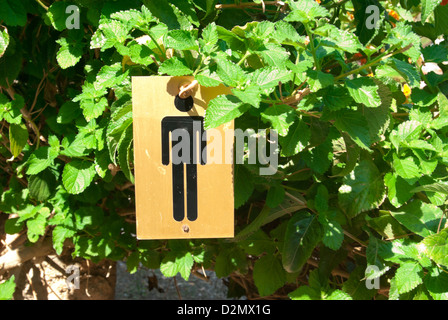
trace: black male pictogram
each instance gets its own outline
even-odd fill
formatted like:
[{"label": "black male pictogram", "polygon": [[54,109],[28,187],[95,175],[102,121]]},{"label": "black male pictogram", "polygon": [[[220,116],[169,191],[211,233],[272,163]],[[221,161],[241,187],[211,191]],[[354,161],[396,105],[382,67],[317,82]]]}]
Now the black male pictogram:
[{"label": "black male pictogram", "polygon": [[[186,206],[187,220],[194,221],[198,218],[197,164],[206,165],[206,132],[203,125],[203,117],[199,116],[167,116],[162,119],[161,125],[162,135],[162,164],[168,167],[171,159],[172,171],[172,188],[173,210],[173,218],[177,221],[181,221],[185,219],[185,196],[186,198]],[[177,110],[183,112],[187,112],[193,108],[194,102],[192,96],[182,100],[179,96],[176,96],[174,103]],[[173,151],[178,150],[177,154]]]}]

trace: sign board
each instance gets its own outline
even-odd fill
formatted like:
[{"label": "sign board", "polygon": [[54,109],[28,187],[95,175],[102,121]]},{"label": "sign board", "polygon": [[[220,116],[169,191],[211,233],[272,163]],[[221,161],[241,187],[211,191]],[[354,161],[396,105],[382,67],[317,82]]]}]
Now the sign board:
[{"label": "sign board", "polygon": [[172,77],[151,76],[149,77],[132,77],[133,105],[134,156],[135,191],[137,223],[137,239],[225,238],[234,237],[233,163],[226,161],[216,161],[216,157],[210,157],[210,152],[220,152],[228,157],[229,150],[216,150],[216,146],[229,149],[229,142],[214,143],[213,148],[209,148],[213,140],[233,136],[233,121],[225,124],[213,130],[204,130],[203,120],[209,101],[221,94],[230,94],[230,89],[224,86],[214,87],[196,86],[189,98],[181,99],[178,95],[181,86],[193,81],[193,77]]}]

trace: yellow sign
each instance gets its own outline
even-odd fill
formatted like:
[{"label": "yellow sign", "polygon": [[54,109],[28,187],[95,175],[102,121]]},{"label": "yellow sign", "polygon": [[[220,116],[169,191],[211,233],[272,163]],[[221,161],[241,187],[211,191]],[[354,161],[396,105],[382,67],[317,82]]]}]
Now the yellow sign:
[{"label": "yellow sign", "polygon": [[[233,121],[212,130],[204,130],[203,120],[209,101],[221,94],[230,94],[230,89],[223,86],[215,87],[196,86],[189,97],[183,99],[178,96],[181,87],[193,81],[193,77],[165,77],[156,76],[152,77],[132,77],[133,105],[134,156],[137,227],[137,239],[223,238],[234,237],[234,227],[233,164],[221,157],[232,158],[232,147],[226,137],[233,137]],[[223,149],[217,151],[217,145]],[[217,162],[217,155],[222,158]]]}]

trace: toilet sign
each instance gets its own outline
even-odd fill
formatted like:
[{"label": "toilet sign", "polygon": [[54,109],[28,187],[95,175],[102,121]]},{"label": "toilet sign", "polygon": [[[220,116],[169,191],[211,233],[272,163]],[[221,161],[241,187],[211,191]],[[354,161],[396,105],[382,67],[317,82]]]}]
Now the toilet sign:
[{"label": "toilet sign", "polygon": [[234,237],[234,227],[233,164],[228,161],[217,161],[217,155],[233,159],[233,139],[224,139],[233,136],[233,121],[212,130],[205,130],[203,121],[209,101],[221,94],[230,94],[230,89],[224,86],[214,87],[195,86],[189,97],[183,98],[179,97],[180,87],[195,80],[191,77],[132,77],[133,105],[134,154],[134,166],[136,201],[137,239],[223,238]]}]

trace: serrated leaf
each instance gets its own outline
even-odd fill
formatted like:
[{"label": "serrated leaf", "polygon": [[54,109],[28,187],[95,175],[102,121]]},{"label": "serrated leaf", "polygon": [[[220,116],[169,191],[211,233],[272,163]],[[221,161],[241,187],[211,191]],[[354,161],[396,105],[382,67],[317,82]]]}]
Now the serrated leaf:
[{"label": "serrated leaf", "polygon": [[64,247],[64,243],[66,239],[73,237],[76,233],[77,232],[65,226],[57,225],[53,230],[52,234],[53,246],[57,254],[61,254]]},{"label": "serrated leaf", "polygon": [[93,162],[77,160],[73,160],[65,165],[62,175],[62,181],[65,188],[70,194],[78,194],[84,191],[91,183],[96,174],[95,168]]},{"label": "serrated leaf", "polygon": [[424,284],[427,289],[434,300],[448,300],[448,274],[443,270],[436,267],[432,267],[427,274],[424,279]]},{"label": "serrated leaf", "polygon": [[354,142],[359,146],[364,149],[369,150],[372,142],[370,133],[369,128],[368,122],[364,115],[359,112],[351,110],[341,110],[332,114],[335,120],[334,126],[339,130],[347,133]]},{"label": "serrated leaf", "polygon": [[343,230],[339,222],[330,220],[331,221],[325,221],[323,224],[323,238],[322,240],[325,246],[333,250],[337,251],[341,246],[344,239],[344,235]]},{"label": "serrated leaf", "polygon": [[350,94],[357,103],[364,104],[366,107],[373,108],[379,107],[381,104],[381,99],[378,93],[379,88],[373,79],[363,77],[352,80],[349,80],[346,82],[347,88]]},{"label": "serrated leaf", "polygon": [[281,262],[276,256],[272,255],[265,255],[255,262],[253,270],[253,276],[254,282],[261,297],[266,296],[273,294],[276,290],[280,288],[285,284],[286,280],[286,275],[284,270],[282,267]]},{"label": "serrated leaf", "polygon": [[300,271],[310,256],[316,245],[321,241],[322,235],[322,230],[317,218],[317,216],[308,214],[310,213],[301,212],[301,213],[296,214],[289,220],[285,234],[284,245],[282,251],[282,263],[285,270],[291,273]]},{"label": "serrated leaf", "polygon": [[15,157],[19,156],[22,150],[25,146],[27,142],[28,138],[28,131],[25,125],[23,124],[17,125],[19,124],[10,124],[9,131],[9,136],[11,152],[14,157]]},{"label": "serrated leaf", "polygon": [[425,203],[419,200],[414,200],[416,201],[411,202],[405,206],[401,207],[400,211],[394,212],[389,213],[404,226],[411,231],[423,237],[429,236],[437,232],[439,226],[443,221],[443,211],[435,205],[431,204]]},{"label": "serrated leaf", "polygon": [[423,274],[423,270],[421,266],[416,262],[411,261],[401,264],[397,270],[394,278],[395,280],[395,285],[397,289],[399,294],[407,293],[415,288],[419,285],[423,283],[423,279],[422,278]]},{"label": "serrated leaf", "polygon": [[362,160],[349,175],[344,178],[344,184],[339,189],[338,199],[341,207],[349,217],[353,217],[362,212],[376,208],[384,201],[385,195],[385,190],[381,175],[378,169],[372,161],[368,160]]},{"label": "serrated leaf", "polygon": [[403,178],[399,176],[395,173],[389,173],[385,175],[384,180],[386,186],[388,190],[388,198],[391,203],[397,208],[403,205],[413,196],[411,191],[414,187],[408,183]]},{"label": "serrated leaf", "polygon": [[0,31],[0,59],[4,54],[5,53],[10,41],[10,37],[9,36],[8,31],[5,27],[5,29]]},{"label": "serrated leaf", "polygon": [[311,133],[310,129],[302,119],[299,119],[294,122],[289,129],[288,134],[284,137],[279,137],[279,141],[281,146],[281,154],[284,156],[292,156],[297,154],[303,151],[310,141]]},{"label": "serrated leaf", "polygon": [[27,11],[24,5],[21,1],[7,0],[0,0],[0,20],[4,21],[7,26],[25,26],[27,19]]},{"label": "serrated leaf", "polygon": [[414,157],[408,157],[404,159],[400,159],[394,152],[393,157],[393,166],[394,168],[396,173],[411,184],[412,184],[421,176],[420,171],[413,158]]},{"label": "serrated leaf", "polygon": [[291,9],[291,13],[286,17],[285,16],[285,21],[295,22],[294,21],[305,23],[316,20],[316,18],[321,17],[328,17],[330,14],[327,9],[319,4],[313,0],[304,0],[302,1],[290,1],[289,5]]},{"label": "serrated leaf", "polygon": [[0,300],[11,300],[15,291],[16,287],[15,281],[15,277],[13,274],[9,279],[5,281],[0,284]]},{"label": "serrated leaf", "polygon": [[217,86],[221,84],[221,80],[219,77],[216,72],[212,71],[209,69],[205,69],[205,70],[199,73],[195,76],[195,78],[201,86],[208,87],[213,87]]},{"label": "serrated leaf", "polygon": [[426,22],[427,18],[432,14],[435,8],[440,4],[442,0],[421,0],[422,4],[422,22]]},{"label": "serrated leaf", "polygon": [[244,103],[249,104],[255,108],[259,108],[261,100],[261,95],[260,88],[257,86],[249,86],[243,90],[237,89],[236,88],[232,89],[232,93],[240,100]]},{"label": "serrated leaf", "polygon": [[253,72],[251,81],[258,86],[263,90],[269,90],[276,86],[278,86],[280,82],[285,83],[291,79],[291,72],[283,69],[279,69],[274,67],[267,67],[258,69]]},{"label": "serrated leaf", "polygon": [[132,148],[131,150],[133,139],[133,127],[129,126],[124,133],[121,138],[119,142],[117,147],[118,155],[118,163],[122,171],[126,177],[130,182],[134,183],[134,177],[130,167],[130,163],[132,158]]},{"label": "serrated leaf", "polygon": [[263,121],[269,121],[272,125],[273,129],[277,131],[279,135],[283,137],[287,135],[292,124],[298,119],[298,115],[292,107],[285,105],[278,105],[274,104],[263,112],[261,114]]},{"label": "serrated leaf", "polygon": [[80,60],[83,54],[83,45],[77,42],[71,42],[66,38],[62,38],[56,41],[60,46],[59,50],[56,57],[59,65],[64,69],[75,66]]},{"label": "serrated leaf", "polygon": [[171,48],[177,50],[198,50],[198,46],[197,41],[195,35],[193,35],[192,31],[182,30],[171,30],[164,36],[164,41],[166,48]]},{"label": "serrated leaf", "polygon": [[285,196],[285,191],[283,187],[274,185],[269,188],[266,199],[266,205],[270,207],[271,208],[275,208],[280,205],[283,201]]},{"label": "serrated leaf", "polygon": [[418,246],[419,251],[439,265],[448,266],[448,229],[443,229],[439,233],[430,235],[425,238]]},{"label": "serrated leaf", "polygon": [[234,196],[234,204],[236,209],[240,207],[245,203],[246,203],[249,198],[252,194],[254,190],[254,186],[250,172],[242,165],[235,165],[235,173]]},{"label": "serrated leaf", "polygon": [[182,277],[187,282],[193,265],[194,264],[194,260],[190,252],[185,253],[169,252],[162,261],[160,266],[160,270],[165,277],[173,277],[180,273]]},{"label": "serrated leaf", "polygon": [[247,74],[243,70],[241,67],[234,63],[225,59],[219,59],[215,62],[217,62],[217,73],[220,78],[227,86],[236,87],[245,85],[248,78]]},{"label": "serrated leaf", "polygon": [[231,121],[240,116],[251,107],[247,104],[242,103],[239,99],[232,95],[221,95],[210,101],[206,111],[204,123],[204,127],[206,130],[211,128],[215,128],[221,125]]},{"label": "serrated leaf", "polygon": [[159,73],[162,74],[166,74],[172,76],[179,76],[190,75],[194,72],[187,65],[186,61],[184,59],[176,57],[172,57],[161,64],[159,68]]}]

